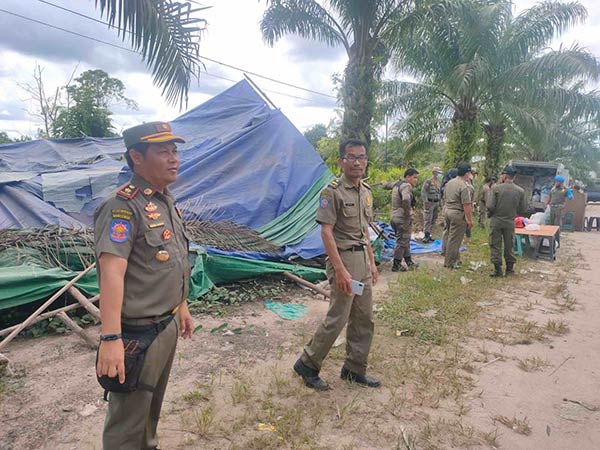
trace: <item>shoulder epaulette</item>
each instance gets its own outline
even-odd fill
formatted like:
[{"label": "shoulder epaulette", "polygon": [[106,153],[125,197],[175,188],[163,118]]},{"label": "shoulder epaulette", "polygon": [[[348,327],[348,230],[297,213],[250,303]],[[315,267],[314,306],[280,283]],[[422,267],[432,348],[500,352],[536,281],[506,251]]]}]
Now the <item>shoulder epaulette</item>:
[{"label": "shoulder epaulette", "polygon": [[371,190],[371,186],[363,180],[361,180],[361,184],[367,188],[367,189]]},{"label": "shoulder epaulette", "polygon": [[340,185],[341,184],[341,180],[339,179],[334,179],[334,180],[330,182],[328,186],[334,188],[332,189],[337,189]]},{"label": "shoulder epaulette", "polygon": [[129,200],[133,199],[137,194],[139,192],[139,188],[132,184],[128,184],[130,183],[124,185],[118,190],[116,194],[119,196]]}]

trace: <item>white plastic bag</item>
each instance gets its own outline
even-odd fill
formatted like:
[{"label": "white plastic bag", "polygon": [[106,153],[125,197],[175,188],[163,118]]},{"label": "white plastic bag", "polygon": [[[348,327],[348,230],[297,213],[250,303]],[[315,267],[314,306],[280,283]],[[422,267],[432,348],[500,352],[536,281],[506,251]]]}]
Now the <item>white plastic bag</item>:
[{"label": "white plastic bag", "polygon": [[529,219],[532,224],[542,224],[544,223],[545,213],[541,212],[540,212],[533,214]]},{"label": "white plastic bag", "polygon": [[545,210],[544,213],[543,224],[550,224],[550,206],[548,205]]}]

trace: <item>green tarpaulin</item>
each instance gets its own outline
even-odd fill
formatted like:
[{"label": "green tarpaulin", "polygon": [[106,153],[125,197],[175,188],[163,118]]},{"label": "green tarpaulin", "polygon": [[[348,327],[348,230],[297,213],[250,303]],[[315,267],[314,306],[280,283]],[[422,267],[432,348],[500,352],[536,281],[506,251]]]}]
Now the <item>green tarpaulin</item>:
[{"label": "green tarpaulin", "polygon": [[[310,281],[321,280],[325,278],[325,272],[319,269],[284,263],[280,263],[201,253],[196,259],[192,272],[190,283],[190,299],[197,299],[211,289],[214,285],[230,283],[239,280],[253,278],[268,274],[276,274],[287,271]],[[9,267],[0,267],[0,310],[6,309],[49,298],[70,280],[76,276],[76,272],[68,271],[56,268],[49,269],[36,265],[22,265]],[[96,271],[92,270],[75,285],[89,295],[97,295],[98,289]]]},{"label": "green tarpaulin", "polygon": [[316,217],[316,213],[318,209],[320,193],[335,177],[328,169],[311,187],[295,205],[283,214],[272,221],[256,230],[264,238],[280,246],[298,244],[305,236],[317,227]]}]

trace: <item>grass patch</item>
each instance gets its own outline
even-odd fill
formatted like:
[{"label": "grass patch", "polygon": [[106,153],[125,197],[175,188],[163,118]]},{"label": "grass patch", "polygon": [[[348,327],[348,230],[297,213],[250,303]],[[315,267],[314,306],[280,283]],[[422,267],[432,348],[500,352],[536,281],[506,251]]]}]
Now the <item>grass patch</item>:
[{"label": "grass patch", "polygon": [[569,328],[567,324],[562,320],[556,320],[549,319],[545,326],[545,331],[549,334],[559,336],[569,333]]},{"label": "grass patch", "polygon": [[499,415],[492,418],[493,422],[498,422],[504,425],[508,428],[519,434],[526,435],[530,435],[532,430],[531,426],[529,425],[527,417],[522,418],[524,419],[519,419],[515,417],[509,418],[506,416]]},{"label": "grass patch", "polygon": [[524,359],[518,359],[517,366],[522,370],[526,372],[532,372],[542,370],[550,366],[550,364],[545,359],[535,356]]}]

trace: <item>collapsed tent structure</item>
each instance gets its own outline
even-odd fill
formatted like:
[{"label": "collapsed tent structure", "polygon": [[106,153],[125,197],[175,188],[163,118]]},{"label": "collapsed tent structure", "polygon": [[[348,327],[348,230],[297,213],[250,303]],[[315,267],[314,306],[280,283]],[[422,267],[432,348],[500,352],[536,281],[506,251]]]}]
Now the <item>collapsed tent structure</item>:
[{"label": "collapsed tent structure", "polygon": [[[253,229],[263,238],[281,248],[281,252],[269,253],[225,251],[205,246],[197,248],[192,277],[191,297],[197,298],[217,283],[229,282],[262,274],[288,271],[313,281],[324,278],[323,270],[288,263],[295,257],[310,259],[324,253],[315,218],[320,192],[334,177],[318,154],[280,110],[273,108],[246,80],[241,82],[171,122],[174,132],[187,140],[180,147],[181,162],[179,178],[171,189],[188,216],[231,222]],[[42,228],[52,225],[75,229],[84,229],[92,224],[93,212],[103,199],[131,177],[131,173],[124,160],[124,146],[121,138],[83,138],[79,139],[41,140],[0,146],[0,230]],[[13,249],[0,246],[0,310],[43,299],[74,276],[77,267],[50,267],[30,251],[25,258]],[[95,272],[90,272],[77,286],[91,294],[98,293]]]}]

